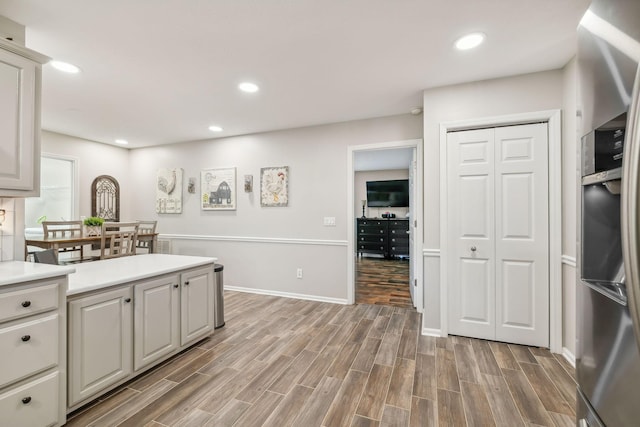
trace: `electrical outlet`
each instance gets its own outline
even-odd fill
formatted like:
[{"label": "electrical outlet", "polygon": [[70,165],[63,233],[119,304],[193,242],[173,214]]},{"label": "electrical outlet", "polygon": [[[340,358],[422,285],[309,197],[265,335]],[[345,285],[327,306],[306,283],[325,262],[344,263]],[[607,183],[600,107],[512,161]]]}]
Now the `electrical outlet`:
[{"label": "electrical outlet", "polygon": [[297,279],[302,279],[303,277],[303,272],[302,268],[298,268],[296,274]]}]

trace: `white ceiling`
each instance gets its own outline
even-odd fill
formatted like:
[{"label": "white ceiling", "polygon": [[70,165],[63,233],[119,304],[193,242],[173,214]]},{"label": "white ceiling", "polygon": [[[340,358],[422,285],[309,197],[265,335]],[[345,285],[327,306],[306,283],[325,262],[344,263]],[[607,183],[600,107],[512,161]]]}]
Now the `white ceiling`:
[{"label": "white ceiling", "polygon": [[[0,14],[27,26],[27,46],[56,59],[74,63],[83,70],[79,75],[61,74],[49,65],[43,66],[43,129],[112,144],[116,138],[128,139],[131,148],[408,113],[412,107],[421,105],[424,88],[560,68],[575,54],[576,27],[590,0],[143,0],[0,0]],[[475,51],[457,52],[451,47],[457,36],[478,30],[487,34],[487,42]],[[250,79],[262,88],[256,95],[237,91],[238,82]],[[222,126],[225,131],[216,135],[207,129],[212,123]]]}]

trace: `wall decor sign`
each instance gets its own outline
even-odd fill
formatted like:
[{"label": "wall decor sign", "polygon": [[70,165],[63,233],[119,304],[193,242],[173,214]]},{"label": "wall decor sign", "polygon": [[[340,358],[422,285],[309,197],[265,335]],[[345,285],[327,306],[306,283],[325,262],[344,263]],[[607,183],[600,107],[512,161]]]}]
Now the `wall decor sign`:
[{"label": "wall decor sign", "polygon": [[289,169],[288,165],[283,167],[271,167],[261,168],[260,187],[261,185],[261,206],[266,207],[284,207],[288,206],[288,191]]},{"label": "wall decor sign", "polygon": [[201,171],[201,206],[202,210],[236,210],[236,168],[206,169]]},{"label": "wall decor sign", "polygon": [[253,192],[253,175],[244,175],[244,190],[246,193],[250,193]]},{"label": "wall decor sign", "polygon": [[156,203],[156,213],[179,214],[182,212],[182,191],[183,169],[179,168],[160,168],[157,172]]}]

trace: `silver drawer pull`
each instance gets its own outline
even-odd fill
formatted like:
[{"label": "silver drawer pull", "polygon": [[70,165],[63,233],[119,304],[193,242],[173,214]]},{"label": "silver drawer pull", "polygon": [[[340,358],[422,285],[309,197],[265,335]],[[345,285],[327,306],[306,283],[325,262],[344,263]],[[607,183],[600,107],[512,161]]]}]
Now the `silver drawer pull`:
[{"label": "silver drawer pull", "polygon": [[24,301],[21,303],[22,307],[26,308],[30,306],[31,305],[31,301],[27,300],[28,301]]},{"label": "silver drawer pull", "polygon": [[476,247],[475,246],[471,246],[470,250],[473,252],[477,251],[476,250]]}]

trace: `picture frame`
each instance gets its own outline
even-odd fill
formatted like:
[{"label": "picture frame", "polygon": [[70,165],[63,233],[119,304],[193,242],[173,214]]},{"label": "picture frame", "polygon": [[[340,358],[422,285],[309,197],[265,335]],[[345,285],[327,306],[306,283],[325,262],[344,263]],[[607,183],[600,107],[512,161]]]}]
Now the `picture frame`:
[{"label": "picture frame", "polygon": [[236,167],[227,168],[205,169],[201,170],[201,209],[206,211],[209,210],[236,210]]},{"label": "picture frame", "polygon": [[245,193],[252,193],[253,191],[253,175],[244,175],[244,189]]},{"label": "picture frame", "polygon": [[269,167],[261,168],[260,183],[260,198],[262,207],[284,207],[288,206],[289,166],[283,166],[281,167]]},{"label": "picture frame", "polygon": [[163,214],[178,214],[182,213],[182,198],[183,172],[183,168],[160,168],[157,170],[156,189],[156,212]]}]

